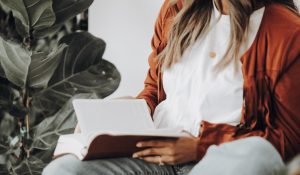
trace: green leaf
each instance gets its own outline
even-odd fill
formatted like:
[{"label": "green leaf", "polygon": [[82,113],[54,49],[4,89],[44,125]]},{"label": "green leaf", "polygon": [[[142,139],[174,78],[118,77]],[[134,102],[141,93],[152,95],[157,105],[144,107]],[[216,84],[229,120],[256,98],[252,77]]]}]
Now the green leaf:
[{"label": "green leaf", "polygon": [[9,111],[10,110],[12,105],[13,105],[14,99],[14,95],[12,89],[8,85],[4,84],[0,84],[0,110],[2,110]]},{"label": "green leaf", "polygon": [[92,4],[93,0],[53,0],[53,10],[55,14],[56,18],[54,25],[48,28],[46,28],[39,30],[34,31],[33,33],[35,37],[43,37],[49,35],[49,33],[54,33],[58,31],[64,23],[76,16],[78,14],[86,10]]},{"label": "green leaf", "polygon": [[67,46],[68,45],[61,45],[51,53],[48,55],[44,52],[34,53],[31,58],[31,63],[29,68],[28,79],[28,86],[34,88],[45,88],[48,84],[48,83],[57,67],[60,62],[60,58],[62,57],[63,53]]},{"label": "green leaf", "polygon": [[9,173],[8,168],[7,170],[7,165],[5,164],[0,164],[0,175],[8,175]]},{"label": "green leaf", "polygon": [[[17,123],[17,120],[16,122],[15,117],[6,112],[4,112],[1,117],[0,126],[0,131],[1,131],[0,135],[4,137],[5,138],[6,138],[10,137],[13,132],[15,132],[16,127]],[[3,140],[1,139],[2,144],[3,144]]]},{"label": "green leaf", "polygon": [[4,2],[0,1],[0,9],[7,14],[10,12],[9,8],[4,4],[2,3]]},{"label": "green leaf", "polygon": [[8,7],[5,6],[7,5],[1,4],[1,0],[0,2],[0,33],[3,38],[7,38],[10,40],[21,42],[23,41],[21,36],[20,36],[16,30],[15,23],[13,19],[14,19],[13,15],[10,12]]},{"label": "green leaf", "polygon": [[0,77],[5,78],[5,73],[1,65],[1,61],[0,63]]},{"label": "green leaf", "polygon": [[[52,0],[0,0],[3,3],[12,10],[14,17],[19,21],[15,23],[17,24],[19,29],[18,31],[24,31],[20,33],[24,37],[28,37],[31,30],[42,30],[49,27],[53,25],[55,21],[55,15],[52,8]],[[19,24],[22,24],[23,30],[21,29]]]},{"label": "green leaf", "polygon": [[56,19],[55,24],[61,23],[62,24],[66,22],[68,20],[80,13],[86,10],[93,2],[93,0],[63,0],[65,1],[57,0],[53,0],[53,7],[55,14],[57,18]]},{"label": "green leaf", "polygon": [[50,86],[46,89],[38,93],[33,96],[33,107],[36,111],[44,113],[46,115],[50,115],[54,113],[69,99],[75,94],[86,93],[96,93],[100,98],[104,98],[111,94],[118,88],[120,81],[120,75],[116,68],[110,63],[104,60],[103,59],[102,63],[92,66],[88,70],[77,73]]},{"label": "green leaf", "polygon": [[21,175],[39,175],[41,174],[43,169],[46,165],[46,163],[45,163],[38,158],[34,156],[30,156],[29,158],[25,158],[21,163],[16,166],[12,166],[12,172],[13,170],[14,174]]},{"label": "green leaf", "polygon": [[103,51],[104,53],[105,44],[102,40],[97,38],[86,32],[82,32],[69,35],[62,38],[59,43],[62,44],[66,44],[69,46],[64,53],[64,57],[62,58],[58,68],[51,79],[47,88],[35,94],[32,102],[33,106],[38,112],[42,112],[46,115],[52,115],[69,99],[75,94],[84,93],[97,93],[101,99],[113,93],[118,88],[120,81],[120,74],[117,70],[114,65],[102,59]]},{"label": "green leaf", "polygon": [[48,52],[36,52],[32,53],[23,48],[19,45],[14,43],[8,42],[0,38],[0,76],[6,78],[17,86],[24,87],[26,83],[29,87],[36,88],[45,88],[48,84],[49,81],[53,75],[53,74],[57,68],[64,51],[67,47],[67,44],[62,44],[57,48],[52,51],[48,56]]},{"label": "green leaf", "polygon": [[4,154],[9,150],[9,146],[7,145],[4,144],[6,143],[0,142],[0,155]]},{"label": "green leaf", "polygon": [[80,94],[75,96],[71,99],[54,115],[45,119],[41,123],[34,127],[32,131],[33,135],[33,142],[31,146],[30,150],[36,149],[48,151],[47,150],[53,151],[56,145],[57,141],[57,140],[60,135],[73,133],[77,122],[72,103],[73,99],[78,99],[76,98],[85,99],[97,98],[98,97],[94,94]]},{"label": "green leaf", "polygon": [[69,46],[66,51],[61,60],[61,64],[49,84],[52,85],[61,80],[69,77],[78,72],[84,71],[91,66],[101,62],[105,49],[106,45],[103,40],[98,38],[87,32],[78,32],[67,35],[60,39],[58,43],[61,45],[63,44]]},{"label": "green leaf", "polygon": [[5,77],[11,82],[16,85],[20,87],[24,87],[26,83],[27,76],[29,67],[31,60],[31,56],[30,58],[31,53],[29,51],[22,47],[18,44],[12,42],[8,42],[4,40],[0,37],[0,62],[1,66],[5,73]]},{"label": "green leaf", "polygon": [[29,17],[24,3],[23,0],[0,0],[1,4],[3,4],[8,8],[13,11],[13,14],[16,19],[20,20],[22,24],[23,24],[26,29],[26,30],[29,34]]}]

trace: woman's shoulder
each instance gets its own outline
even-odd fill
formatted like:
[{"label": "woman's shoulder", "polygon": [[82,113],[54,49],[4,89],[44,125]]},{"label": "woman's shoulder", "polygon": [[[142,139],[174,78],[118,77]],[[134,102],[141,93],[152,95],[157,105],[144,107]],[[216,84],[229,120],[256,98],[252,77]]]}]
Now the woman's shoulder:
[{"label": "woman's shoulder", "polygon": [[164,0],[163,4],[160,11],[160,17],[163,18],[173,17],[182,9],[183,5],[183,0]]},{"label": "woman's shoulder", "polygon": [[299,31],[300,27],[300,16],[298,11],[298,14],[297,14],[287,7],[281,4],[277,3],[273,3],[267,6],[266,5],[265,13],[265,17],[263,18],[267,18],[263,21],[269,25],[265,25],[274,29],[275,28],[279,30],[278,32],[282,31],[280,30],[286,31],[287,29],[290,30]]},{"label": "woman's shoulder", "polygon": [[283,5],[275,3],[273,3],[265,7],[265,12],[261,25],[260,33],[263,35],[259,35],[268,38],[268,42],[272,44],[273,48],[274,46],[278,47],[283,46],[283,45],[290,48],[290,49],[294,49],[299,50],[296,52],[299,52],[300,33],[300,18],[299,13],[294,12],[290,9],[286,7]]},{"label": "woman's shoulder", "polygon": [[[270,56],[269,62],[280,67],[280,69],[283,73],[296,59],[300,59],[299,57],[300,49],[299,51],[300,35],[300,16],[294,12],[290,9],[280,4],[274,3],[269,5],[265,7],[265,12],[261,26],[260,33],[260,43],[263,43],[268,46],[268,49],[266,50]],[[281,63],[280,65],[276,63]]]},{"label": "woman's shoulder", "polygon": [[167,40],[167,35],[169,31],[172,24],[173,20],[181,9],[182,7],[182,1],[184,0],[165,0],[160,10],[156,23],[155,27],[156,31],[160,37],[160,40],[164,42],[168,41]]}]

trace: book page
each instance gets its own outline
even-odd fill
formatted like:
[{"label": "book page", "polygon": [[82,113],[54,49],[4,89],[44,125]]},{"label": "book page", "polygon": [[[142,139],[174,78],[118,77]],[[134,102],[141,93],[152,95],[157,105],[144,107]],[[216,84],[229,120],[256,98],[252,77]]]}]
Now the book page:
[{"label": "book page", "polygon": [[54,153],[53,158],[56,158],[63,155],[68,154],[74,154],[78,159],[82,160],[85,155],[87,150],[87,146],[86,145],[87,141],[84,134],[70,134],[68,135],[64,135],[60,136],[56,147]]},{"label": "book page", "polygon": [[107,132],[113,131],[114,132],[132,132],[155,129],[154,125],[145,100],[135,99],[124,99],[108,100],[90,99],[86,99],[82,100],[78,99],[73,101],[74,108],[77,116],[82,133],[84,133],[88,135],[92,133]]}]

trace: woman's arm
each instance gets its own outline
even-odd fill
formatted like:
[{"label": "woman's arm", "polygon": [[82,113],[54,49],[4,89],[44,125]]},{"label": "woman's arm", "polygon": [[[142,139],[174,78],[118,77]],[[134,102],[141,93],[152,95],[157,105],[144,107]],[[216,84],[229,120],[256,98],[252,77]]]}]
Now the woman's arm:
[{"label": "woman's arm", "polygon": [[277,84],[273,96],[273,105],[276,109],[276,116],[275,120],[281,120],[274,123],[282,123],[278,126],[274,126],[269,122],[264,130],[255,130],[251,131],[227,124],[214,124],[203,121],[201,124],[201,130],[198,138],[191,138],[181,139],[174,141],[157,141],[141,142],[138,146],[146,148],[144,150],[134,154],[134,157],[138,157],[150,162],[157,163],[161,161],[167,164],[174,164],[185,163],[190,161],[201,160],[210,145],[216,145],[252,136],[259,136],[264,138],[274,145],[284,159],[288,160],[296,155],[300,153],[300,81],[299,77],[300,73],[300,53],[298,58],[291,60],[286,64],[287,68],[284,72]]},{"label": "woman's arm", "polygon": [[266,111],[266,113],[270,113],[270,119],[264,117],[265,123],[265,128],[253,130],[241,129],[237,127],[223,124],[213,124],[206,122],[202,122],[202,129],[200,137],[199,153],[198,157],[201,159],[210,145],[214,144],[218,144],[242,138],[253,136],[260,136],[265,138],[275,146],[283,159],[288,160],[300,152],[300,77],[299,79],[300,71],[300,49],[299,45],[300,41],[300,29],[298,24],[298,29],[290,30],[290,34],[286,37],[290,38],[283,47],[282,56],[284,58],[280,63],[281,68],[280,73],[274,82],[274,87],[270,95],[271,95],[270,99],[272,108],[271,111]]},{"label": "woman's arm", "polygon": [[[290,48],[288,53],[286,53],[285,59],[282,63],[282,72],[276,84],[274,91],[272,94],[272,114],[275,116],[271,116],[273,122],[266,122],[266,127],[263,129],[249,130],[226,124],[214,124],[204,121],[201,124],[201,130],[198,138],[182,139],[175,141],[163,141],[161,142],[153,141],[141,143],[145,150],[134,155],[134,157],[141,157],[150,162],[159,163],[159,161],[169,164],[173,164],[184,163],[188,161],[201,160],[210,145],[218,145],[223,143],[253,136],[259,136],[264,138],[270,142],[278,151],[284,160],[289,160],[300,153],[300,77],[300,51],[299,47],[300,35],[300,31],[293,38],[293,42],[285,46],[286,47]],[[169,153],[174,153],[171,155],[163,156]],[[197,155],[196,158],[190,155]]]},{"label": "woman's arm", "polygon": [[144,88],[139,94],[136,98],[143,99],[145,99],[147,103],[151,110],[151,114],[153,114],[155,108],[158,104],[158,84],[159,74],[158,76],[159,62],[157,56],[162,51],[163,47],[163,43],[165,35],[165,31],[164,27],[166,16],[170,8],[169,1],[170,0],[165,0],[155,24],[154,34],[153,36],[151,46],[152,44],[152,52],[149,57],[148,61],[150,68],[149,68],[147,76],[144,82]]},{"label": "woman's arm", "polygon": [[275,146],[283,158],[283,159],[288,160],[300,152],[300,81],[299,77],[300,73],[300,52],[299,46],[294,49],[290,49],[290,52],[295,51],[294,55],[298,56],[286,58],[286,62],[283,63],[284,66],[283,73],[277,83],[272,97],[273,114],[275,115],[272,123],[266,123],[266,128],[263,130],[258,130],[250,131],[237,128],[237,127],[224,124],[213,124],[206,122],[202,122],[202,129],[199,142],[200,142],[198,150],[198,158],[201,159],[204,155],[208,147],[213,144],[218,144],[252,136],[260,136],[265,138]]}]

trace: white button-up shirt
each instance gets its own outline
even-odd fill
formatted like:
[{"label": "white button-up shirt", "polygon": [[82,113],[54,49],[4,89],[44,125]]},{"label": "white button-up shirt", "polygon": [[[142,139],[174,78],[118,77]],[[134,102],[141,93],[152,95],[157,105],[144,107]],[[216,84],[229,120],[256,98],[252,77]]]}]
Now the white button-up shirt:
[{"label": "white button-up shirt", "polygon": [[[153,118],[157,128],[167,128],[180,127],[198,137],[200,126],[200,122],[203,120],[213,123],[223,123],[236,125],[240,122],[243,102],[243,79],[241,70],[241,63],[239,63],[239,71],[234,70],[234,66],[235,62],[233,61],[222,71],[217,74],[213,73],[215,67],[221,60],[227,49],[230,37],[230,17],[226,15],[221,15],[215,6],[212,15],[211,22],[207,34],[203,37],[199,38],[196,42],[185,51],[181,60],[169,69],[164,70],[163,75],[163,84],[166,95],[166,99],[156,107]],[[264,12],[265,8],[261,8],[253,13],[250,18],[248,34],[248,40],[244,43],[240,49],[241,56],[250,47],[254,40],[258,31]]]}]

